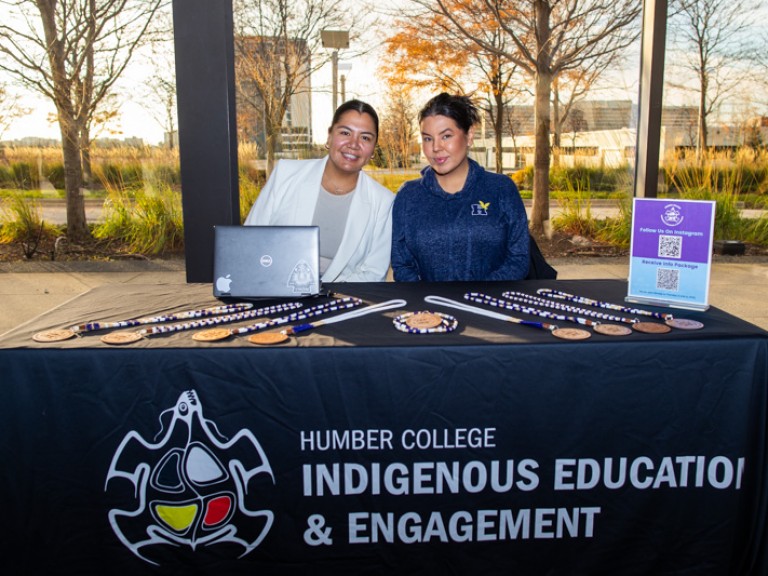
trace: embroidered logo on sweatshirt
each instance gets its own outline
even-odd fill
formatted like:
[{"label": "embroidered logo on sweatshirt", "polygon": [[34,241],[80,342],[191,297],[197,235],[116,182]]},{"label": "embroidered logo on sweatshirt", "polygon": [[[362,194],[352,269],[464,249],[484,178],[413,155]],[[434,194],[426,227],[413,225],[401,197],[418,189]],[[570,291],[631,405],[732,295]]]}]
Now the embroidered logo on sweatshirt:
[{"label": "embroidered logo on sweatshirt", "polygon": [[487,211],[490,205],[490,202],[479,201],[477,204],[471,204],[472,212],[472,216],[487,216],[488,212]]}]

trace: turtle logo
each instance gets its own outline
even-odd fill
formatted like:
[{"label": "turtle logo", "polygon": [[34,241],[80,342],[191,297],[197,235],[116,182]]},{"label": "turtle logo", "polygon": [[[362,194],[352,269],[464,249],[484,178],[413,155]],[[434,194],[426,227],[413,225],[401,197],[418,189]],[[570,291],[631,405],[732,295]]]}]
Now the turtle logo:
[{"label": "turtle logo", "polygon": [[668,204],[664,206],[664,211],[661,215],[662,222],[668,226],[674,227],[679,225],[683,222],[684,218],[682,215],[682,208],[676,204]]},{"label": "turtle logo", "polygon": [[289,276],[287,285],[292,288],[294,293],[307,293],[311,292],[315,280],[312,268],[305,260],[300,260],[293,268]]},{"label": "turtle logo", "polygon": [[254,550],[264,539],[272,526],[274,515],[272,511],[255,508],[266,499],[257,488],[274,486],[274,476],[265,454],[251,430],[241,429],[230,440],[221,434],[213,422],[204,418],[201,404],[196,392],[191,390],[181,394],[174,407],[164,411],[160,417],[160,429],[153,442],[147,441],[135,430],[128,432],[114,453],[105,484],[105,491],[122,499],[131,498],[136,506],[132,509],[111,508],[108,515],[111,527],[122,544],[138,557],[152,564],[160,565],[157,556],[164,547],[185,547],[195,553],[199,548],[220,545],[237,558],[242,558]]}]

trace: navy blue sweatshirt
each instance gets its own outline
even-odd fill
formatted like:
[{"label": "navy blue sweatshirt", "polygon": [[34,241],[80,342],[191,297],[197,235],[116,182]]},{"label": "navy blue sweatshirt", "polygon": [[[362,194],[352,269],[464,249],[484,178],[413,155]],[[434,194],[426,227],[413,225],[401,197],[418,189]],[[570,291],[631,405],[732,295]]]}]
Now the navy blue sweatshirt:
[{"label": "navy blue sweatshirt", "polygon": [[420,179],[404,183],[396,195],[393,207],[392,267],[395,281],[461,281],[484,280],[517,280],[526,278],[529,264],[529,236],[526,212],[521,198],[513,181],[507,176],[485,171],[479,164],[469,158],[469,172],[463,189],[455,194],[443,192],[431,167],[424,168]]}]

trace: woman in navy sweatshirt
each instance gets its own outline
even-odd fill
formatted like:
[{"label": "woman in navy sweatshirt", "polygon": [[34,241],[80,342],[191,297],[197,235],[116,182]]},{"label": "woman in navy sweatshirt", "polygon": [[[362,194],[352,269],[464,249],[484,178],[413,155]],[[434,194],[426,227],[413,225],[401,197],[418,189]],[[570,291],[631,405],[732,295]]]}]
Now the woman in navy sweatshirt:
[{"label": "woman in navy sweatshirt", "polygon": [[477,109],[468,97],[443,93],[431,99],[419,113],[423,152],[430,164],[421,173],[420,179],[404,183],[397,193],[393,207],[392,262],[394,280],[399,281],[440,281],[517,280],[526,278],[529,264],[529,234],[525,208],[514,182],[507,176],[486,171],[468,156],[479,117]]}]

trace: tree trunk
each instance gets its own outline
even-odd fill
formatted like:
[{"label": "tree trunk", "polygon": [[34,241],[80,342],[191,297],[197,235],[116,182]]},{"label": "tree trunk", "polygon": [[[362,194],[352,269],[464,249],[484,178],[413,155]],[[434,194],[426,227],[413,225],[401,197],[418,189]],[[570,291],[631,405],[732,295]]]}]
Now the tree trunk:
[{"label": "tree trunk", "polygon": [[265,147],[266,167],[266,178],[268,179],[274,168],[277,144],[277,136],[275,132],[274,126],[271,120],[270,110],[265,106],[264,113]]},{"label": "tree trunk", "polygon": [[550,103],[552,88],[551,58],[549,48],[551,35],[550,22],[551,9],[547,1],[537,0],[535,4],[537,41],[539,48],[536,65],[534,114],[535,118],[535,145],[533,201],[530,222],[531,229],[535,234],[542,235],[545,231],[545,225],[549,220],[550,122]]},{"label": "tree trunk", "polygon": [[82,131],[80,143],[81,151],[82,182],[82,186],[86,188],[92,188],[93,178],[92,174],[91,149],[90,131],[86,126]]},{"label": "tree trunk", "polygon": [[708,89],[708,78],[706,73],[702,73],[700,80],[701,86],[699,107],[698,128],[698,137],[697,148],[700,159],[707,149],[707,121],[706,96]]},{"label": "tree trunk", "polygon": [[90,235],[86,220],[84,200],[82,194],[82,171],[79,141],[80,130],[74,121],[64,117],[60,111],[59,121],[62,138],[62,143],[65,183],[67,218],[67,236],[70,241],[79,242],[88,239]]},{"label": "tree trunk", "polygon": [[535,120],[535,145],[533,202],[531,214],[531,229],[539,235],[545,232],[545,223],[550,220],[549,209],[549,181],[550,159],[550,114],[551,74],[539,72],[536,77]]},{"label": "tree trunk", "polygon": [[495,151],[496,173],[503,173],[503,124],[504,120],[503,97],[499,89],[494,93],[495,105],[494,126],[495,138]]},{"label": "tree trunk", "polygon": [[275,162],[277,138],[271,129],[268,129],[266,136],[266,176],[268,179],[273,170]]},{"label": "tree trunk", "polygon": [[553,79],[553,87],[552,110],[552,166],[556,167],[560,165],[560,160],[562,136],[562,130],[560,114],[559,92],[557,84],[557,79]]}]

